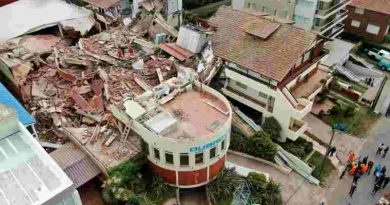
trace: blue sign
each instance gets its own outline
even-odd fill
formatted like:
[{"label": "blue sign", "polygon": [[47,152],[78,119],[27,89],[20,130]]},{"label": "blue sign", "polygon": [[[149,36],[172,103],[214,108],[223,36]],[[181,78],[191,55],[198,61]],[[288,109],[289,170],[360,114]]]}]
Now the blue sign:
[{"label": "blue sign", "polygon": [[226,139],[227,134],[224,135],[213,141],[209,143],[205,144],[201,146],[194,147],[190,147],[190,152],[199,152],[204,150],[208,148],[211,148],[215,146],[219,143]]}]

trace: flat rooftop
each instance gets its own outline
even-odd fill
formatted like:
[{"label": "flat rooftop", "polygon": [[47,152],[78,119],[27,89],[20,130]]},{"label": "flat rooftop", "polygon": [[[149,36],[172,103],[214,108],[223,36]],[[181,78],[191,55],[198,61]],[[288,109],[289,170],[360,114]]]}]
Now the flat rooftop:
[{"label": "flat rooftop", "polygon": [[68,177],[63,173],[61,169],[47,153],[43,149],[39,144],[28,132],[21,124],[19,126],[21,130],[0,140],[0,205],[11,205],[15,204],[20,205],[39,205],[46,202],[55,196],[63,193],[72,188],[72,183]]},{"label": "flat rooftop", "polygon": [[193,91],[189,91],[179,95],[169,102],[163,105],[163,108],[178,121],[177,125],[169,132],[162,136],[177,139],[187,139],[201,137],[210,135],[227,121],[228,117],[228,109],[221,100],[206,92]]}]

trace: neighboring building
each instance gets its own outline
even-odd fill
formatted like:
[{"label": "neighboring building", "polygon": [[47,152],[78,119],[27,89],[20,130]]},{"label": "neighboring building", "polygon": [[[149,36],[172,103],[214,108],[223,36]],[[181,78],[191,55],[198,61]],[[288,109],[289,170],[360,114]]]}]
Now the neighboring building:
[{"label": "neighboring building", "polygon": [[38,137],[36,129],[35,130],[36,119],[27,112],[26,110],[20,103],[8,90],[1,82],[0,85],[0,104],[3,104],[11,107],[16,110],[18,119],[30,132],[36,139]]},{"label": "neighboring building", "polygon": [[378,43],[382,42],[389,31],[390,19],[390,1],[386,0],[353,0],[347,8],[349,12],[348,17],[345,21],[345,32],[348,33],[363,37],[367,40],[373,41]]},{"label": "neighboring building", "polygon": [[182,9],[182,4],[183,6],[182,0],[134,0],[133,5],[133,12],[132,17],[135,18],[138,14],[140,12],[144,10],[148,12],[150,12],[154,10],[160,12],[169,25],[176,27],[182,24],[183,20]]},{"label": "neighboring building", "polygon": [[294,25],[307,31],[312,31],[325,36],[334,38],[343,32],[343,28],[342,21],[348,17],[345,8],[351,0],[280,0],[276,1],[262,0],[233,0],[233,8],[238,10],[249,9],[258,10],[265,13],[265,14],[274,16],[279,19],[284,19],[294,21]]},{"label": "neighboring building", "polygon": [[212,47],[215,55],[225,61],[224,71],[226,78],[223,93],[233,99],[258,111],[262,117],[274,116],[279,122],[282,128],[282,140],[288,139],[295,140],[308,129],[308,124],[301,119],[309,113],[312,107],[314,98],[321,90],[330,77],[327,71],[318,68],[319,61],[323,56],[321,51],[324,41],[315,34],[286,24],[280,24],[269,20],[227,7],[221,7],[217,12],[215,17],[210,18],[209,23],[216,28],[216,32],[212,35]]},{"label": "neighboring building", "polygon": [[16,115],[16,111],[10,107],[0,104],[0,205],[80,205],[82,204],[78,193],[71,181],[54,161],[46,152],[27,130],[18,120]]},{"label": "neighboring building", "polygon": [[[225,167],[226,155],[230,142],[230,136],[232,115],[232,111],[229,102],[223,95],[209,87],[196,82],[182,83],[173,78],[153,88],[153,92],[148,91],[132,100],[128,100],[124,102],[126,112],[132,121],[132,130],[141,136],[146,145],[146,149],[149,161],[151,162],[153,171],[158,175],[163,176],[165,183],[182,188],[189,188],[198,187],[206,184],[216,176]],[[158,92],[162,93],[171,92],[165,97],[159,98]],[[175,87],[172,92],[172,87]]]}]

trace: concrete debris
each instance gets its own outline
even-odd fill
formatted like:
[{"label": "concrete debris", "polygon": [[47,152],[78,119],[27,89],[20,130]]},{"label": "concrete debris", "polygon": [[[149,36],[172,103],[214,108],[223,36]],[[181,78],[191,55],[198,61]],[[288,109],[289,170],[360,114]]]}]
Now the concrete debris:
[{"label": "concrete debris", "polygon": [[[173,41],[180,34],[159,15],[145,15],[140,19],[125,20],[130,26],[109,27],[102,33],[74,41],[75,45],[71,46],[63,39],[54,36],[46,35],[26,36],[8,41],[0,46],[0,61],[9,67],[9,71],[3,71],[11,82],[16,83],[26,106],[38,120],[37,128],[42,140],[52,143],[62,143],[68,138],[92,153],[105,167],[112,167],[136,154],[141,150],[138,136],[131,130],[132,120],[127,112],[135,113],[135,106],[129,106],[130,101],[142,108],[148,110],[167,103],[186,90],[191,90],[193,80],[208,75],[215,61],[211,48],[201,55],[192,53],[180,47]],[[71,27],[82,35],[87,33],[90,28],[79,19],[72,21],[60,22],[63,28]],[[182,122],[189,119],[181,110],[175,110],[173,115]],[[223,113],[227,113],[210,102],[203,102]],[[145,115],[145,111],[139,110],[136,116],[141,118]],[[101,17],[107,20],[110,15],[105,13],[104,17],[95,14],[99,21]],[[194,62],[202,62],[203,68],[194,73],[200,64]],[[164,50],[172,56],[168,57],[159,48]],[[158,47],[154,42],[159,34]],[[185,36],[181,36],[181,41],[186,42]],[[61,129],[63,134],[58,134]],[[198,53],[199,48],[195,46]]]}]

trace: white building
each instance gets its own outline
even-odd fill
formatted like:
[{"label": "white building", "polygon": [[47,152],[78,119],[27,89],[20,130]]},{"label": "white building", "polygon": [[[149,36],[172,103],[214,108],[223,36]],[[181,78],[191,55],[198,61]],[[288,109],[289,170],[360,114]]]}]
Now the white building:
[{"label": "white building", "polygon": [[46,152],[23,125],[18,121],[15,110],[9,107],[0,104],[0,205],[82,205],[81,201],[77,191],[71,181],[54,161]]},{"label": "white building", "polygon": [[226,78],[223,93],[229,97],[259,112],[262,118],[272,116],[278,120],[282,127],[282,140],[289,138],[294,141],[308,129],[308,124],[302,120],[305,115],[309,113],[312,107],[314,98],[321,90],[324,84],[329,81],[330,76],[327,71],[319,68],[319,61],[323,56],[321,50],[324,41],[318,38],[316,34],[302,30],[286,24],[280,24],[275,22],[226,7],[221,7],[215,17],[210,18],[209,23],[216,28],[216,32],[212,35],[212,46],[215,55],[225,61],[224,71]]},{"label": "white building", "polygon": [[136,133],[141,136],[146,146],[147,155],[153,170],[156,174],[162,176],[166,183],[182,188],[187,188],[198,187],[206,184],[212,179],[225,167],[226,155],[229,146],[232,115],[232,111],[229,102],[223,95],[209,87],[192,80],[185,83],[180,79],[183,72],[179,71],[179,77],[170,79],[139,96],[125,101],[124,105],[127,115],[120,117],[123,122],[130,121],[131,129]]},{"label": "white building", "polygon": [[275,1],[265,0],[233,0],[233,8],[237,10],[247,10],[247,9],[260,11],[268,15],[274,16],[279,19],[284,19],[293,21],[295,26],[306,30],[307,31],[313,31],[319,34],[332,38],[338,36],[343,30],[343,25],[342,21],[347,18],[346,6],[352,1],[350,0],[279,0]]},{"label": "white building", "polygon": [[161,13],[168,24],[174,27],[176,27],[182,24],[183,20],[182,9],[182,4],[183,6],[182,0],[134,0],[133,3],[133,10],[132,17],[135,18],[138,14],[144,10],[144,11],[151,12],[157,11],[157,13]]}]

